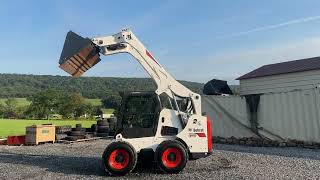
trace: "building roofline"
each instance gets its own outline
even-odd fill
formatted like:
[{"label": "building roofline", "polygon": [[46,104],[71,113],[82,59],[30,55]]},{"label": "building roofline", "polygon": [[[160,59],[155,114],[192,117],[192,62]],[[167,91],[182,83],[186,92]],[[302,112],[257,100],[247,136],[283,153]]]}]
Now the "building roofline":
[{"label": "building roofline", "polygon": [[276,63],[262,66],[252,71],[237,78],[235,79],[237,80],[248,79],[268,76],[285,74],[299,72],[314,70],[320,69],[320,57],[312,57],[314,58],[309,58],[291,61]]}]

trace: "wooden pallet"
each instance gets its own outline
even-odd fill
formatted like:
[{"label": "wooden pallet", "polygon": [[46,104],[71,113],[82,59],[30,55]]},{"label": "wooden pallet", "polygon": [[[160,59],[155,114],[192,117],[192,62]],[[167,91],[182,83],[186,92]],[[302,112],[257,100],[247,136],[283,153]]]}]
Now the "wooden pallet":
[{"label": "wooden pallet", "polygon": [[95,137],[91,138],[85,139],[80,139],[75,141],[61,140],[57,141],[58,143],[69,144],[80,142],[92,141],[102,139],[101,137]]},{"label": "wooden pallet", "polygon": [[7,145],[7,139],[0,139],[0,145]]},{"label": "wooden pallet", "polygon": [[35,146],[49,143],[52,144],[56,143],[53,141],[45,141],[45,142],[31,143],[29,142],[24,144],[24,145],[29,146]]}]

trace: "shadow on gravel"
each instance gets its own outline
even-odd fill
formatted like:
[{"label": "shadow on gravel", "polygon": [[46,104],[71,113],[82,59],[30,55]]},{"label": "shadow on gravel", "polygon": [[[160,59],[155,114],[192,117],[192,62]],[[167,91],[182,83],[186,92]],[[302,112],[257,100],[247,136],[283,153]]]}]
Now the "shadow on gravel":
[{"label": "shadow on gravel", "polygon": [[72,157],[66,156],[44,155],[29,155],[25,154],[7,153],[0,152],[0,163],[8,163],[12,164],[23,165],[36,166],[40,168],[44,168],[48,171],[56,173],[70,174],[81,175],[86,175],[105,176],[104,172],[100,169],[99,165],[101,161],[99,158],[93,157]]},{"label": "shadow on gravel", "polygon": [[[102,169],[102,160],[98,157],[75,157],[69,156],[47,155],[41,155],[23,154],[7,152],[0,152],[0,164],[5,163],[17,165],[34,166],[49,172],[56,173],[60,173],[68,175],[80,175],[95,176],[104,177],[108,176]],[[195,172],[199,173],[211,171],[218,171],[223,169],[227,169],[234,168],[229,160],[215,156],[207,158],[213,158],[212,160],[207,162],[206,167],[201,160],[193,161],[189,161],[184,172],[188,173],[191,172]],[[134,178],[149,177],[151,178],[158,175],[163,176],[167,175],[163,173],[157,168],[155,163],[142,163],[137,165],[131,175]]]},{"label": "shadow on gravel", "polygon": [[[61,173],[67,175],[78,175],[93,176],[104,177],[108,176],[102,169],[102,160],[98,157],[75,157],[69,156],[47,155],[41,155],[23,154],[7,152],[0,152],[0,164],[5,163],[17,165],[32,166],[53,173]],[[216,157],[207,163],[210,167],[206,166],[202,166],[204,162],[196,161],[192,161],[188,162],[186,169],[183,173],[187,173],[194,172],[201,173],[211,171],[220,171],[218,170],[233,168],[230,161]],[[143,163],[137,165],[131,175],[132,178],[152,177],[157,176],[163,177],[167,177],[167,175],[163,173],[156,167],[155,163]]]},{"label": "shadow on gravel", "polygon": [[[0,163],[5,163],[21,165],[34,166],[45,169],[50,172],[57,173],[80,175],[106,176],[109,176],[102,170],[102,160],[98,157],[72,157],[68,156],[46,155],[40,155],[24,154],[5,152],[0,152]],[[155,168],[155,164],[148,163],[150,164],[137,164],[137,165],[133,172],[134,173],[139,176],[139,174],[143,175],[144,174],[162,174]]]},{"label": "shadow on gravel", "polygon": [[320,150],[318,149],[308,149],[304,148],[288,147],[255,147],[245,146],[235,145],[219,144],[215,144],[214,147],[216,150],[220,150],[238,152],[250,153],[257,154],[272,155],[288,157],[303,158],[305,159],[320,160]]}]

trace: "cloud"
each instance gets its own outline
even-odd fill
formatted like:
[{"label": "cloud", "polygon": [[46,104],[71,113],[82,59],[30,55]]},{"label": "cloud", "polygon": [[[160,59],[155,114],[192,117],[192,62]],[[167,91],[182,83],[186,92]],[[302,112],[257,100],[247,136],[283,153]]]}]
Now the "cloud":
[{"label": "cloud", "polygon": [[265,26],[260,27],[256,28],[246,31],[234,33],[226,35],[224,35],[217,38],[222,38],[222,39],[235,37],[244,35],[256,32],[264,31],[269,30],[275,29],[291,25],[297,24],[304,23],[312,21],[320,20],[320,16],[310,16],[312,17],[307,17],[299,19],[292,20],[285,22],[277,24]]}]

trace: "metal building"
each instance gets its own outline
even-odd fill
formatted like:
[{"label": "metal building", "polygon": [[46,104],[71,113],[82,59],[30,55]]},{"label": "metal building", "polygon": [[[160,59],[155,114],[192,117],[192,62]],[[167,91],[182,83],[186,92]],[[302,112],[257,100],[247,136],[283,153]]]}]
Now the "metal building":
[{"label": "metal building", "polygon": [[295,90],[310,89],[316,87],[320,84],[320,57],[314,57],[316,58],[311,58],[280,63],[267,65],[263,66],[244,75],[236,79],[240,81],[240,95],[257,94],[262,94],[272,92],[286,92]]},{"label": "metal building", "polygon": [[233,136],[238,138],[262,136],[270,139],[284,141],[292,139],[308,142],[320,142],[320,57],[306,59],[272,64],[263,66],[238,78],[240,81],[240,96],[231,96],[227,97],[217,96],[203,96],[203,110],[212,118],[213,135],[227,138]]}]

